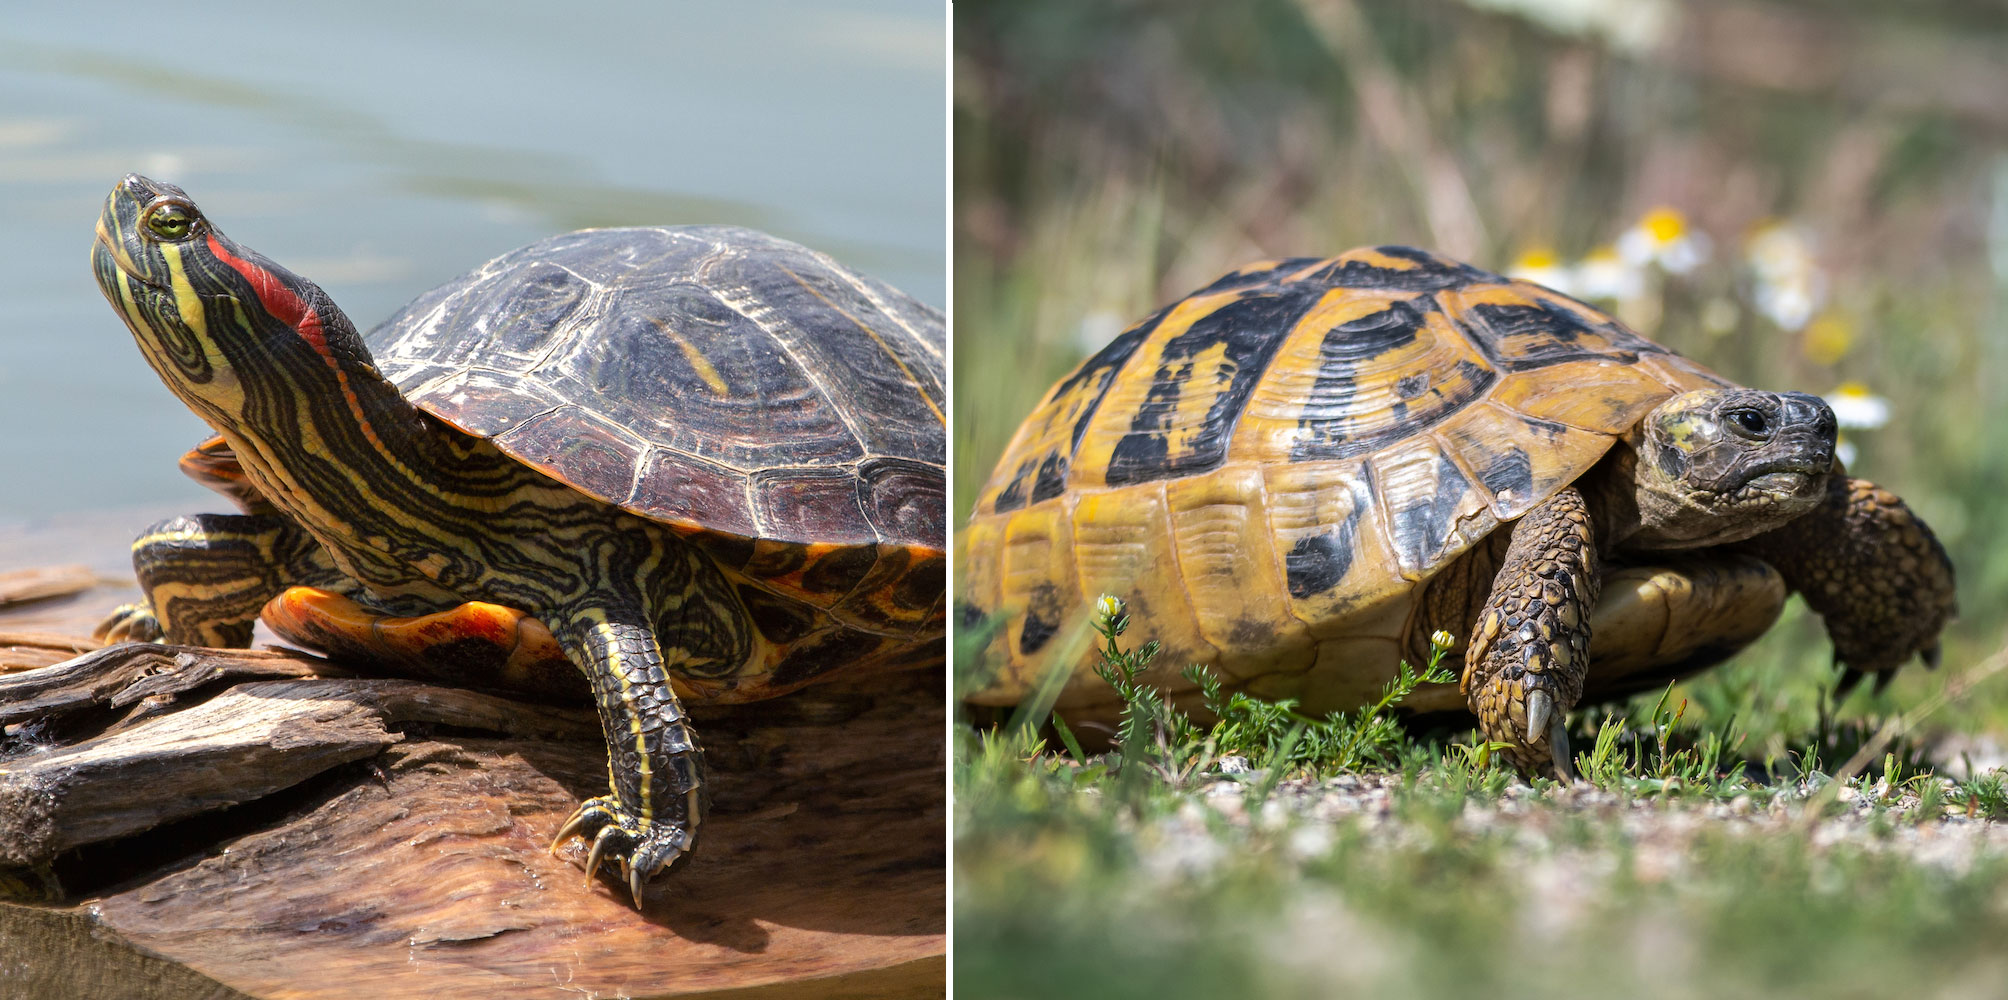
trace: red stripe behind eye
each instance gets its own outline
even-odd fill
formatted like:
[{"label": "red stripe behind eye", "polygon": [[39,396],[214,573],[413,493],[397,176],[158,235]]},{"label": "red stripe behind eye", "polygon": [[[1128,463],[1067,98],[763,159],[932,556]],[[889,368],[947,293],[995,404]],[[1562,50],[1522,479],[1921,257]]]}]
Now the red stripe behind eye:
[{"label": "red stripe behind eye", "polygon": [[323,333],[320,317],[301,297],[283,284],[270,270],[230,253],[211,232],[207,237],[207,244],[214,255],[249,281],[264,310],[292,328],[332,365],[337,363],[329,354]]},{"label": "red stripe behind eye", "polygon": [[211,232],[207,237],[207,244],[216,257],[244,277],[251,285],[261,304],[268,313],[284,322],[312,347],[334,373],[349,406],[366,438],[374,445],[381,447],[381,443],[339,361],[327,347],[321,316],[268,269],[230,253]]}]

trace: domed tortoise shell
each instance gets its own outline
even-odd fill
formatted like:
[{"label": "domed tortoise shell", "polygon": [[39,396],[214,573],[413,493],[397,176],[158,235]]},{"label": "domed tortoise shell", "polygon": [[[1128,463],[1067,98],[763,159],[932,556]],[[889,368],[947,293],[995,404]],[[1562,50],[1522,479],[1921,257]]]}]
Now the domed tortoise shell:
[{"label": "domed tortoise shell", "polygon": [[1253,263],[1164,308],[1128,329],[1052,388],[1014,436],[981,494],[962,544],[957,601],[967,622],[1000,610],[1017,611],[998,640],[1001,674],[976,700],[1010,704],[1037,685],[1046,672],[1040,653],[1103,592],[1123,596],[1170,656],[1216,663],[1230,679],[1311,669],[1319,646],[1392,631],[1416,585],[1502,524],[1520,516],[1587,471],[1653,406],[1679,392],[1726,382],[1581,303],[1548,289],[1405,247],[1360,249],[1329,259],[1298,258]]}]

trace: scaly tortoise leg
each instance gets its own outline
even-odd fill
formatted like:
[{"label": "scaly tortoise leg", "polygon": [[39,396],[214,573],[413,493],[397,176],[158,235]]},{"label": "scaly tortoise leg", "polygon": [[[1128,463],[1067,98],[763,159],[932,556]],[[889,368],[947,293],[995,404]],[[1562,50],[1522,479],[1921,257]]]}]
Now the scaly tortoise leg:
[{"label": "scaly tortoise leg", "polygon": [[1845,667],[1838,693],[1843,696],[1867,674],[1875,674],[1878,692],[1914,654],[1935,667],[1939,657],[1938,634],[1957,611],[1953,567],[1946,552],[1928,527],[1898,497],[1868,481],[1835,472],[1822,505],[1783,527],[1750,539],[1742,548],[1772,564],[1823,620],[1832,641],[1837,664]]},{"label": "scaly tortoise leg", "polygon": [[1511,542],[1473,631],[1461,686],[1487,740],[1510,744],[1506,756],[1523,769],[1534,770],[1549,762],[1559,778],[1571,776],[1565,717],[1580,697],[1590,661],[1590,612],[1598,601],[1597,550],[1592,519],[1580,493],[1571,486],[1527,513],[1513,525]]},{"label": "scaly tortoise leg", "polygon": [[248,647],[254,625],[264,604],[290,584],[300,583],[335,588],[352,587],[318,543],[293,521],[277,515],[196,514],[172,518],[149,527],[132,545],[134,568],[144,599],[115,608],[93,633],[105,642],[164,640],[181,644],[229,648]]},{"label": "scaly tortoise leg", "polygon": [[565,821],[550,847],[554,851],[574,834],[591,843],[585,869],[590,883],[603,859],[610,856],[622,863],[635,905],[640,908],[644,882],[693,849],[702,811],[705,770],[702,749],[668,680],[667,665],[655,632],[637,610],[589,611],[558,618],[554,633],[588,675],[609,747],[610,794],[588,799]]}]

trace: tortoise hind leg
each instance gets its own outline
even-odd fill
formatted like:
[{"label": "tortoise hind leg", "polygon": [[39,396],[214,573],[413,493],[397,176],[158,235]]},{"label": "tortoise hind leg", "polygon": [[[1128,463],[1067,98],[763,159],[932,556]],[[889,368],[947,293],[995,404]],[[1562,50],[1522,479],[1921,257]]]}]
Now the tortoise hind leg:
[{"label": "tortoise hind leg", "polygon": [[1569,777],[1568,748],[1564,718],[1580,697],[1590,661],[1590,613],[1598,601],[1597,551],[1592,520],[1581,494],[1571,486],[1530,511],[1514,523],[1511,541],[1473,631],[1461,686],[1487,740],[1508,743],[1507,756],[1525,770],[1551,765],[1558,776]]},{"label": "tortoise hind leg", "polygon": [[289,518],[270,514],[245,515],[199,514],[171,518],[146,529],[132,545],[135,571],[144,600],[114,609],[93,633],[107,642],[162,640],[182,644],[232,648],[248,647],[256,620],[264,604],[288,585],[299,583],[339,588],[352,586],[317,542]]}]

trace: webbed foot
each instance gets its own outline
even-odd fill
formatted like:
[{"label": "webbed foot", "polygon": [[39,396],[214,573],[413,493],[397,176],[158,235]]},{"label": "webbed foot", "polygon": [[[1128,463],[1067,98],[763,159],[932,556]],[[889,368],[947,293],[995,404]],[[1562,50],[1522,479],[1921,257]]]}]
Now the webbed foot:
[{"label": "webbed foot", "polygon": [[92,637],[107,644],[160,641],[164,636],[164,630],[149,602],[142,601],[118,605],[93,630]]},{"label": "webbed foot", "polygon": [[648,820],[628,810],[611,796],[597,796],[582,803],[564,823],[549,849],[554,852],[575,835],[591,844],[586,860],[586,874],[589,885],[603,863],[611,860],[619,865],[635,906],[640,909],[644,884],[694,847],[694,833],[683,823]]}]

